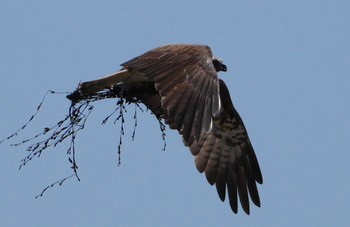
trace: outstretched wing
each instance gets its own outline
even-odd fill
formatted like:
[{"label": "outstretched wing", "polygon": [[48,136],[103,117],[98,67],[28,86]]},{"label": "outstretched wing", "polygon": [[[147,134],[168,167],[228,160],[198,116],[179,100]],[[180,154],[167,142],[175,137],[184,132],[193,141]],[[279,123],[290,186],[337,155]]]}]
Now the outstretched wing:
[{"label": "outstretched wing", "polygon": [[161,104],[166,113],[163,117],[170,128],[178,130],[183,136],[186,141],[198,140],[202,132],[210,130],[213,115],[217,114],[220,108],[219,85],[217,74],[212,62],[212,53],[209,46],[180,44],[181,45],[168,45],[159,47],[147,52],[144,54],[122,64],[131,73],[136,72],[144,74],[147,78],[154,81],[156,90],[159,92],[161,99]]},{"label": "outstretched wing", "polygon": [[[141,100],[159,116],[163,118],[170,127],[177,130],[182,134],[185,145],[189,147],[192,153],[196,158],[196,167],[201,172],[205,172],[209,184],[215,184],[220,198],[224,202],[227,190],[232,210],[237,214],[238,206],[238,196],[245,212],[249,214],[249,195],[254,204],[260,207],[260,201],[256,183],[262,183],[262,177],[259,165],[242,120],[233,105],[227,88],[223,81],[218,79],[211,50],[208,46],[179,44],[181,45],[167,45],[156,48],[122,64],[123,69],[113,75],[96,80],[82,83],[79,88],[79,94],[86,95],[93,95],[104,89],[110,89],[116,86],[124,86],[127,96],[137,97]],[[145,89],[144,93],[141,88]]]},{"label": "outstretched wing", "polygon": [[237,193],[243,209],[249,215],[249,194],[251,199],[255,205],[260,206],[260,201],[256,183],[257,182],[261,184],[263,180],[258,162],[248,136],[244,125],[239,115],[234,107],[228,90],[224,82],[220,79],[220,94],[222,107],[220,113],[214,116],[213,127],[210,132],[201,136],[199,141],[191,141],[184,144],[190,147],[192,154],[196,156],[195,160],[197,169],[201,172],[205,172],[207,180],[211,185],[215,184],[220,198],[223,202],[225,200],[226,186],[227,188],[231,209],[237,214]]}]

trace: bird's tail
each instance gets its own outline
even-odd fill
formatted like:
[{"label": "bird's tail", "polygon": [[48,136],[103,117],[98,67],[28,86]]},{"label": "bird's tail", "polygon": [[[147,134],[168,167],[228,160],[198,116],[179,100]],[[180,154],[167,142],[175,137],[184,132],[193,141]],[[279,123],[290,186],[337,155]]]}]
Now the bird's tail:
[{"label": "bird's tail", "polygon": [[114,86],[124,81],[129,77],[130,77],[130,73],[127,69],[123,69],[111,75],[95,80],[85,82],[81,83],[77,89],[66,97],[74,103],[76,103],[82,100],[87,99],[98,96],[99,92],[101,92],[108,89],[112,89],[113,87]]},{"label": "bird's tail", "polygon": [[123,69],[111,75],[95,80],[81,83],[78,89],[80,93],[84,96],[92,96],[97,94],[97,93],[106,89],[110,89],[115,85],[123,81],[131,75],[127,69]]}]

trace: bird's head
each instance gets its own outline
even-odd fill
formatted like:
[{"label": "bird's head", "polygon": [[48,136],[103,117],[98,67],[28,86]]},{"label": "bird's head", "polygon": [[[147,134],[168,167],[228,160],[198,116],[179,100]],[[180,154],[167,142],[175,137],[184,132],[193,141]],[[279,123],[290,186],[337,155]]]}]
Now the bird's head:
[{"label": "bird's head", "polygon": [[227,71],[227,67],[226,66],[221,59],[218,59],[214,57],[212,61],[213,64],[217,72],[221,71],[225,72]]}]

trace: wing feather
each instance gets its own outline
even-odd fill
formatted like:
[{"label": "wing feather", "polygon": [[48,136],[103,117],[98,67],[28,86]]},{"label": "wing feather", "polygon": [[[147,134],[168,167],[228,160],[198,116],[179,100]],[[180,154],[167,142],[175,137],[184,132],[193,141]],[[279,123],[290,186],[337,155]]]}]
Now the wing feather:
[{"label": "wing feather", "polygon": [[225,199],[225,194],[226,184],[228,176],[229,168],[229,158],[231,153],[229,149],[225,148],[222,151],[220,158],[219,166],[218,168],[216,180],[215,184],[217,189],[218,194],[221,200],[224,201]]},{"label": "wing feather", "polygon": [[192,154],[196,156],[196,167],[201,172],[205,172],[208,181],[211,185],[215,183],[218,194],[221,200],[224,201],[227,188],[231,209],[236,213],[238,209],[238,197],[244,211],[249,214],[250,210],[249,205],[249,196],[255,205],[260,206],[260,200],[257,188],[256,183],[262,183],[262,177],[259,165],[242,120],[233,105],[227,88],[223,81],[220,80],[220,98],[222,103],[222,107],[220,113],[213,117],[213,128],[208,132],[203,134],[198,141],[185,141],[185,145],[189,146]]},{"label": "wing feather", "polygon": [[237,169],[237,171],[236,178],[237,176],[236,182],[238,193],[240,199],[241,205],[244,211],[248,214],[250,213],[249,208],[249,204],[247,188],[246,181],[245,170],[243,166],[239,166]]},{"label": "wing feather", "polygon": [[206,177],[209,183],[212,185],[216,182],[217,175],[220,159],[220,158],[222,151],[223,148],[221,144],[216,141],[219,139],[215,139],[215,143],[211,151],[205,170]]},{"label": "wing feather", "polygon": [[199,96],[201,95],[196,92],[193,92],[193,93],[190,104],[187,108],[183,118],[184,118],[183,123],[179,132],[183,135],[183,139],[186,141],[192,140],[194,137],[195,136],[191,135],[191,131],[193,127],[193,124],[196,112],[197,106],[199,106]]},{"label": "wing feather", "polygon": [[[218,84],[218,79],[215,68],[212,63],[212,54],[209,47],[202,45],[191,45],[182,44],[178,45],[167,45],[149,51],[142,55],[124,63],[122,65],[126,69],[143,73],[146,77],[155,81],[155,87],[159,92],[162,99],[161,103],[163,108],[167,111],[166,121],[172,129],[177,129],[183,135],[186,140],[192,140],[192,137],[198,140],[203,130],[210,127],[212,121],[203,121],[203,115],[207,118],[218,111],[218,105],[212,105],[218,103],[219,95],[218,89],[212,89],[208,90],[207,88],[211,88]],[[187,107],[183,106],[177,110],[179,103],[183,101],[183,92],[193,93]],[[181,123],[176,122],[177,119],[184,119]]]},{"label": "wing feather", "polygon": [[236,172],[234,171],[229,171],[228,177],[227,184],[229,199],[230,206],[233,212],[236,213],[238,212],[238,202],[237,193],[236,176]]},{"label": "wing feather", "polygon": [[176,107],[173,107],[175,108],[169,110],[170,114],[175,116],[171,123],[173,128],[176,128],[177,130],[181,130],[181,127],[184,123],[184,119],[186,116],[187,109],[188,111],[192,105],[193,106],[196,101],[197,103],[197,100],[192,100],[193,95],[194,91],[193,90],[190,86],[186,86],[186,90],[183,92],[182,101],[178,102],[177,103]]},{"label": "wing feather", "polygon": [[205,171],[209,158],[216,141],[216,138],[213,136],[209,136],[209,137],[204,139],[199,142],[201,143],[194,142],[190,148],[192,153],[196,153],[198,154],[195,159],[196,168],[197,168],[200,173],[201,171],[201,173]]},{"label": "wing feather", "polygon": [[260,207],[260,200],[258,192],[255,181],[254,179],[255,179],[252,173],[252,170],[249,159],[250,158],[246,157],[244,159],[244,166],[248,167],[246,168],[245,169],[245,173],[247,181],[247,185],[249,194],[252,199],[253,202],[256,206]]}]

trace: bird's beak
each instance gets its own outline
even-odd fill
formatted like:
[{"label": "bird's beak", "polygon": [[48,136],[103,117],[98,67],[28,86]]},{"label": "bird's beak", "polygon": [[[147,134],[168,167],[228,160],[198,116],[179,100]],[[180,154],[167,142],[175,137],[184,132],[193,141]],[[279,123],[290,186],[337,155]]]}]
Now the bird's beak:
[{"label": "bird's beak", "polygon": [[227,69],[226,65],[222,64],[221,67],[221,69],[220,70],[224,72],[228,71],[227,70]]}]

